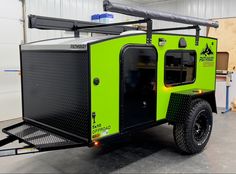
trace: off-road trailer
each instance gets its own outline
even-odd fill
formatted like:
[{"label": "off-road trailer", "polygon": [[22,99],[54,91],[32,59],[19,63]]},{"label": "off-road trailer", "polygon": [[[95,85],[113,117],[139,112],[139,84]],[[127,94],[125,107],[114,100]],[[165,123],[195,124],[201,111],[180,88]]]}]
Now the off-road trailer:
[{"label": "off-road trailer", "polygon": [[[27,147],[8,149],[2,149],[0,155],[4,156],[38,152],[84,146],[92,146],[110,140],[115,140],[119,137],[128,133],[132,133],[165,123],[174,124],[174,135],[177,146],[184,152],[192,154],[202,151],[207,143],[212,129],[212,112],[217,112],[215,98],[215,86],[217,39],[199,36],[200,26],[218,27],[217,22],[195,18],[164,13],[154,12],[131,8],[104,0],[104,10],[145,18],[137,21],[108,24],[98,24],[86,22],[29,15],[29,28],[75,31],[75,37],[46,40],[22,45],[20,47],[22,86],[23,122],[2,129],[9,136],[0,142],[0,146],[6,145],[16,140],[26,143]],[[152,19],[171,21],[194,25],[188,27],[172,28],[156,30],[152,30]],[[144,33],[113,36],[134,28],[119,25],[132,24],[135,23],[147,23],[147,29]],[[196,36],[158,33],[159,31],[176,30],[183,30],[186,29],[196,29]],[[79,38],[80,31],[108,34],[112,35],[102,37]]]}]

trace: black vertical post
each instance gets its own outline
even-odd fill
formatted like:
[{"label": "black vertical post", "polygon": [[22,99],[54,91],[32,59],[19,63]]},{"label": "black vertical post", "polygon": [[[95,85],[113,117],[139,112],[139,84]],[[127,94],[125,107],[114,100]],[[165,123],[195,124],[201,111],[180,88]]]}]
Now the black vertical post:
[{"label": "black vertical post", "polygon": [[146,38],[146,42],[147,44],[151,44],[152,42],[152,20],[151,19],[147,19],[147,29]]},{"label": "black vertical post", "polygon": [[196,29],[196,34],[195,38],[196,36],[195,45],[198,46],[199,44],[200,30],[201,30],[199,26],[197,24]]},{"label": "black vertical post", "polygon": [[75,20],[73,28],[74,32],[74,37],[80,37],[80,32],[78,28],[79,26],[77,22]]},{"label": "black vertical post", "polygon": [[80,37],[80,31],[77,29],[75,29],[74,32],[74,37]]}]

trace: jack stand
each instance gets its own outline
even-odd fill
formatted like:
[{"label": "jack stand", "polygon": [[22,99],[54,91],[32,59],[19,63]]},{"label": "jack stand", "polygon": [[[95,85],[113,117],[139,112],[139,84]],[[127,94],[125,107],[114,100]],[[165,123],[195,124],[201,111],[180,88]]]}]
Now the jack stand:
[{"label": "jack stand", "polygon": [[222,114],[224,114],[231,111],[231,107],[229,107],[229,94],[230,82],[232,82],[231,74],[232,73],[228,72],[226,78],[226,106],[225,111],[222,112]]}]

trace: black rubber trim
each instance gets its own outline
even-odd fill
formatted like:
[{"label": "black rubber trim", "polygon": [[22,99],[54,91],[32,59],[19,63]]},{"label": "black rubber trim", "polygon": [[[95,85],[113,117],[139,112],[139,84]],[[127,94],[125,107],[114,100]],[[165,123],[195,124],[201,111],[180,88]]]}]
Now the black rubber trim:
[{"label": "black rubber trim", "polygon": [[89,109],[88,107],[89,113],[89,120],[88,133],[89,137],[87,137],[88,143],[91,143],[92,141],[92,129],[91,131],[92,127],[91,129],[92,124],[91,126],[92,122],[92,101],[91,103],[92,98],[91,79],[91,73],[92,75],[91,70],[92,72],[91,65],[91,49],[89,44],[87,48],[88,58],[88,74],[89,72],[88,76],[89,80],[88,78],[88,84],[89,90],[88,88],[89,94],[88,93],[89,101]]}]

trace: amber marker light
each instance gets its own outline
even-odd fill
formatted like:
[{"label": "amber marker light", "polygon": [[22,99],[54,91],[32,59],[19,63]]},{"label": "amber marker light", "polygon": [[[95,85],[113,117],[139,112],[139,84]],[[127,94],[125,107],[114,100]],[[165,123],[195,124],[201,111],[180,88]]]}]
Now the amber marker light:
[{"label": "amber marker light", "polygon": [[195,90],[192,92],[202,94],[203,92],[203,91],[199,89],[200,90]]},{"label": "amber marker light", "polygon": [[164,86],[163,90],[166,92],[170,90],[171,88],[171,86]]},{"label": "amber marker light", "polygon": [[94,142],[94,146],[99,147],[100,146],[100,142],[96,141]]}]

